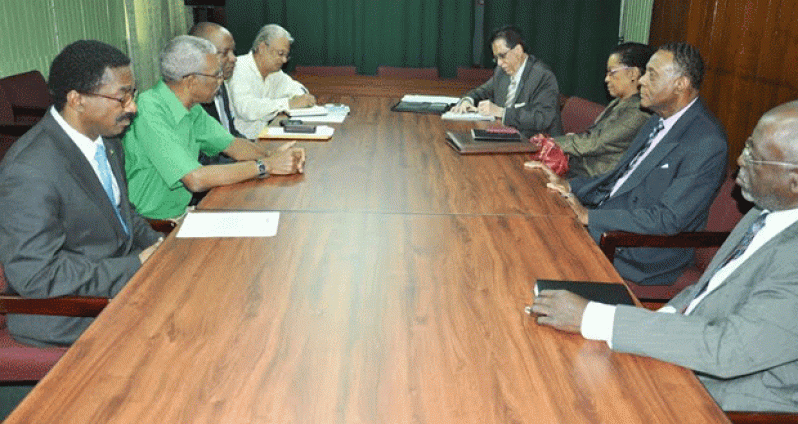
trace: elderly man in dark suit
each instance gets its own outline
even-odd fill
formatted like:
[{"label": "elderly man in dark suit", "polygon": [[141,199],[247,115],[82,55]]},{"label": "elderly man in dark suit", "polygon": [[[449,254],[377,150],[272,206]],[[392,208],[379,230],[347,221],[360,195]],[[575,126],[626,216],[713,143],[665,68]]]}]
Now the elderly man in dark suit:
[{"label": "elderly man in dark suit", "polygon": [[[697,49],[683,42],[661,46],[648,62],[646,73],[641,79],[641,104],[655,113],[641,129],[615,169],[595,177],[573,178],[569,183],[543,168],[549,175],[549,186],[561,193],[597,242],[603,232],[616,230],[647,234],[672,234],[703,229],[707,221],[708,211],[726,173],[727,145],[724,130],[698,96],[703,74],[703,62]],[[642,285],[670,285],[693,258],[693,249],[628,248],[618,251],[614,264],[620,274],[626,279]]]},{"label": "elderly man in dark suit", "polygon": [[514,127],[527,137],[539,133],[544,133],[554,136],[562,135],[559,102],[559,90],[557,80],[550,67],[527,52],[519,30],[511,25],[498,30],[491,36],[491,46],[497,66],[492,77],[486,83],[467,93],[452,109],[453,113],[476,112],[499,119],[504,125]]},{"label": "elderly man in dark suit", "polygon": [[697,283],[688,287],[657,312],[626,306],[611,306],[589,301],[566,291],[541,291],[531,310],[539,315],[538,323],[581,334],[586,338],[606,341],[613,350],[652,357],[692,369],[724,410],[798,412],[798,268],[795,261],[798,241],[798,102],[792,102],[769,111],[759,121],[737,161],[740,168],[737,180],[744,196],[756,205],[736,226]]},{"label": "elderly man in dark suit", "polygon": [[[15,143],[0,164],[0,262],[4,266],[10,290],[24,297],[40,298],[74,295],[111,297],[117,294],[159,244],[159,237],[137,213],[129,202],[124,169],[124,149],[116,137],[129,125],[137,109],[134,99],[135,85],[129,59],[116,48],[100,42],[82,40],[69,45],[55,58],[51,66],[48,84],[54,98],[54,105],[41,121]],[[91,318],[74,318],[24,315],[8,315],[8,327],[17,341],[40,346],[70,345],[91,322]]]}]

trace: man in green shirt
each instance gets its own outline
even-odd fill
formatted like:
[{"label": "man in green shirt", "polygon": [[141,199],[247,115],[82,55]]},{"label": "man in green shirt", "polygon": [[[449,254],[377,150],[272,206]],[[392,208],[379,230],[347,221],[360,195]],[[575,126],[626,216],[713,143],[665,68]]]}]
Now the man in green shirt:
[{"label": "man in green shirt", "polygon": [[[126,170],[131,200],[143,216],[156,219],[176,218],[182,215],[191,200],[192,192],[203,192],[215,187],[273,174],[302,173],[305,157],[304,149],[292,148],[290,143],[273,152],[245,139],[235,138],[217,121],[208,115],[200,104],[212,100],[223,80],[220,59],[213,44],[206,40],[191,36],[178,36],[169,42],[160,54],[162,81],[140,95],[137,102],[139,111],[124,139],[126,159]],[[197,159],[200,151],[208,155],[218,155],[221,151],[237,161],[231,164],[202,166]]]}]

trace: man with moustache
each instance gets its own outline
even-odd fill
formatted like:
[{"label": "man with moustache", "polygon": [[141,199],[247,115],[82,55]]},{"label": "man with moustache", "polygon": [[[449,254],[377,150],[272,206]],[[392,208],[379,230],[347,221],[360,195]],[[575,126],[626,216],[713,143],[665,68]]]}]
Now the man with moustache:
[{"label": "man with moustache", "polygon": [[484,84],[467,93],[452,109],[453,113],[475,112],[498,119],[505,125],[517,128],[526,138],[541,132],[555,137],[563,134],[559,104],[559,90],[557,80],[549,66],[527,52],[520,31],[511,25],[494,32],[491,38],[491,46],[497,66],[492,77]]},{"label": "man with moustache", "polygon": [[[672,234],[703,229],[707,221],[709,208],[726,174],[727,146],[724,130],[698,96],[703,76],[703,62],[697,48],[685,43],[675,43],[660,47],[651,58],[640,81],[641,106],[649,109],[655,113],[641,129],[614,169],[594,177],[577,177],[567,182],[542,166],[549,178],[548,186],[560,193],[597,243],[604,232],[617,230],[645,234]],[[614,264],[621,277],[641,285],[671,285],[693,258],[693,249],[626,248],[617,250]]]},{"label": "man with moustache", "polygon": [[[45,298],[69,295],[114,297],[159,245],[159,237],[139,215],[129,202],[124,174],[124,151],[117,136],[129,125],[137,110],[134,98],[136,89],[129,58],[116,48],[98,41],[82,40],[66,46],[56,57],[51,65],[48,83],[55,102],[39,123],[14,143],[0,164],[0,263],[4,268],[10,292],[24,297]],[[38,346],[66,346],[71,344],[93,320],[89,318],[25,315],[7,315],[7,323],[12,336],[20,342]]]},{"label": "man with moustache", "polygon": [[237,68],[230,81],[231,97],[236,127],[249,137],[254,139],[276,115],[289,109],[315,106],[316,100],[303,85],[281,70],[289,58],[291,45],[294,40],[288,31],[276,24],[267,24],[259,31],[248,54],[238,57]]},{"label": "man with moustache", "polygon": [[562,330],[582,334],[585,338],[605,341],[616,351],[652,357],[692,369],[723,410],[798,412],[798,319],[798,268],[795,261],[798,241],[798,101],[773,108],[760,119],[737,161],[740,168],[737,180],[744,197],[756,205],[733,230],[697,283],[686,288],[657,312],[626,306],[611,306],[586,300],[567,291],[540,291],[531,310],[539,316],[536,322]]},{"label": "man with moustache", "polygon": [[[170,219],[182,216],[194,193],[206,191],[211,188],[255,178],[264,178],[272,174],[302,173],[305,159],[304,150],[291,147],[291,142],[270,153],[262,146],[245,139],[233,137],[219,122],[209,116],[200,105],[214,98],[223,79],[221,60],[214,45],[207,40],[186,35],[176,37],[165,46],[160,56],[162,80],[138,97],[139,113],[124,138],[126,157],[126,168],[130,189],[130,198],[143,216],[156,219]],[[224,153],[236,161],[230,164],[202,165],[198,160],[200,151],[210,156]]]}]

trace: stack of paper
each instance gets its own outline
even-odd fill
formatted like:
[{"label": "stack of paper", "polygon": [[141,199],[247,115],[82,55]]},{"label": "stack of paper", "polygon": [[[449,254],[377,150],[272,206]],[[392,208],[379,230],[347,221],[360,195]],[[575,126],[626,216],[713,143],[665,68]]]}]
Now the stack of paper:
[{"label": "stack of paper", "polygon": [[309,108],[291,109],[286,113],[291,117],[301,119],[303,123],[341,123],[344,121],[350,110],[349,106],[342,104],[327,104],[323,106],[314,106]]},{"label": "stack of paper", "polygon": [[257,138],[274,139],[292,139],[315,140],[327,140],[331,138],[334,132],[334,128],[326,125],[316,126],[316,131],[311,133],[287,132],[285,131],[284,127],[275,127],[271,126],[267,127],[259,134]]},{"label": "stack of paper", "polygon": [[473,121],[493,121],[495,118],[491,116],[482,115],[477,112],[453,113],[450,111],[445,113],[440,118],[448,120]]},{"label": "stack of paper", "polygon": [[401,100],[402,102],[415,103],[440,103],[452,105],[457,103],[461,99],[457,97],[445,96],[428,95],[410,94],[405,94]]}]

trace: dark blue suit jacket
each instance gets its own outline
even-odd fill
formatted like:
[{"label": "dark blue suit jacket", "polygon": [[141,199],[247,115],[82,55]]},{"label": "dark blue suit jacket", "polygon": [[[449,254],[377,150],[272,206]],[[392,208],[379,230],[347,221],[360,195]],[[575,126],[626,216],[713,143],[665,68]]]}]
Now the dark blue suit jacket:
[{"label": "dark blue suit jacket", "polygon": [[[597,188],[607,181],[615,180],[620,172],[642,146],[659,118],[656,114],[644,125],[614,170],[592,178],[576,178],[571,181],[572,191],[589,210],[588,231],[597,242],[603,232],[615,230],[646,234],[674,234],[679,232],[700,230],[705,227],[709,208],[716,195],[726,173],[727,159],[727,145],[725,133],[721,125],[699,98],[684,114],[614,195],[599,207],[591,208],[597,201]],[[642,284],[672,284],[685,267],[692,262],[693,249],[627,248],[617,250],[614,265],[623,278]]]}]

